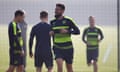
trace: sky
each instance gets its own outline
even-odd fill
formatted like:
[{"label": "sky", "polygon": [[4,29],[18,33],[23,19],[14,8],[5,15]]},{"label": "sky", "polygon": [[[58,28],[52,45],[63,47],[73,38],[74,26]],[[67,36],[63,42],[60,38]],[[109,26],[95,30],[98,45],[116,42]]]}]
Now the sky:
[{"label": "sky", "polygon": [[90,16],[94,16],[96,20],[96,24],[103,26],[106,25],[116,25],[117,23],[117,0],[0,0],[0,24],[9,24],[13,19],[15,10],[20,9],[24,9],[26,12],[26,19],[25,19],[28,24],[36,24],[40,21],[39,19],[39,15],[40,11],[45,10],[49,12],[49,19],[50,21],[53,17],[54,19],[54,14],[55,4],[57,3],[61,3],[65,4],[66,8],[64,16],[65,15],[73,18],[77,24],[82,25],[87,25],[88,23],[88,17]]}]

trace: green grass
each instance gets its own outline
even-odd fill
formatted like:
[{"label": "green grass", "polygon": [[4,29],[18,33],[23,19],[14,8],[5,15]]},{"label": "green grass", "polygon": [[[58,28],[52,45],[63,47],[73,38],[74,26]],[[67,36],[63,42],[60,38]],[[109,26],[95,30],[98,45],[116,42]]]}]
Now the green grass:
[{"label": "green grass", "polygon": [[[105,36],[104,40],[100,43],[100,48],[99,59],[98,63],[99,67],[99,72],[117,72],[117,29],[114,27],[103,27],[104,36]],[[72,36],[72,38],[74,46],[75,51],[74,52],[74,61],[73,65],[74,69],[74,72],[90,72],[94,71],[91,69],[93,69],[91,65],[91,67],[87,67],[86,62],[86,49],[85,45],[82,41],[81,39],[82,31],[84,27],[79,27],[82,28],[81,31],[81,35],[79,36]],[[9,28],[5,25],[0,25],[0,72],[5,72],[9,65],[9,47],[8,42],[9,44],[8,38],[8,34],[7,30],[8,32],[7,28]],[[34,61],[34,59],[30,59],[28,55],[27,56],[27,72],[35,72]],[[112,45],[113,47],[111,52],[108,58],[106,63],[103,63],[102,61],[108,45]],[[54,72],[56,72],[56,64],[54,61]],[[46,72],[47,71],[44,65],[43,70],[43,72]],[[30,27],[28,30],[28,36],[29,34]],[[64,67],[64,72],[66,72],[65,68],[65,64]]]}]

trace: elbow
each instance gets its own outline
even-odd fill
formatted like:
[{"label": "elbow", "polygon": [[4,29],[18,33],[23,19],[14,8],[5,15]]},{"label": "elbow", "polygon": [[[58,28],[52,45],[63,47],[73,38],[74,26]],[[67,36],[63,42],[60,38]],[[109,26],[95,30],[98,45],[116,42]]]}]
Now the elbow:
[{"label": "elbow", "polygon": [[76,30],[73,34],[77,35],[81,34],[80,33],[79,29],[77,32]]},{"label": "elbow", "polygon": [[103,35],[101,39],[104,39],[104,37]]},{"label": "elbow", "polygon": [[80,34],[80,30],[78,28],[77,34]]},{"label": "elbow", "polygon": [[77,34],[80,34],[80,30],[78,29],[76,30]]},{"label": "elbow", "polygon": [[103,40],[105,38],[103,37],[100,39]]},{"label": "elbow", "polygon": [[76,32],[78,33],[72,33],[75,35],[79,35],[81,33]]},{"label": "elbow", "polygon": [[85,40],[83,39],[82,40],[85,44]]},{"label": "elbow", "polygon": [[86,41],[84,36],[83,35],[82,40],[85,44],[87,41]]}]

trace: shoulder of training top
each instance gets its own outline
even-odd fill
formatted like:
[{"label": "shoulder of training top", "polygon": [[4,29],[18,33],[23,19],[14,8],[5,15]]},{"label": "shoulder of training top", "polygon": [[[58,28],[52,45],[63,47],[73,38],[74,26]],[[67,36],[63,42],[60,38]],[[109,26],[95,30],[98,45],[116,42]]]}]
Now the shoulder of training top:
[{"label": "shoulder of training top", "polygon": [[50,21],[52,21],[56,20],[56,18],[54,18]]},{"label": "shoulder of training top", "polygon": [[76,26],[78,26],[74,20],[74,19],[68,16],[64,16],[64,18],[71,22]]},{"label": "shoulder of training top", "polygon": [[[69,20],[73,21],[73,18],[72,18],[68,16],[64,16],[64,18]],[[54,18],[50,21],[52,21],[56,20],[56,18]]]},{"label": "shoulder of training top", "polygon": [[73,18],[72,18],[68,16],[64,16],[64,18],[69,20],[72,21],[73,21]]},{"label": "shoulder of training top", "polygon": [[84,31],[89,29],[91,27],[86,27],[84,30]]},{"label": "shoulder of training top", "polygon": [[98,26],[94,27],[98,30],[101,30],[102,28]]}]

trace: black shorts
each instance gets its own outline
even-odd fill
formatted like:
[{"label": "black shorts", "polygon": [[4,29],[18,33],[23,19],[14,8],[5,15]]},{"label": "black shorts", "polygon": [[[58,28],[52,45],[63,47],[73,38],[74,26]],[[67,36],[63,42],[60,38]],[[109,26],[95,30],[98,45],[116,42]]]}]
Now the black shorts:
[{"label": "black shorts", "polygon": [[98,53],[99,55],[98,49],[93,49],[95,50],[87,50],[86,54],[87,52],[87,64],[91,63],[91,60],[97,61],[98,59]]},{"label": "black shorts", "polygon": [[64,61],[68,64],[72,64],[73,62],[73,51],[74,53],[73,48],[67,49],[63,49],[55,48],[54,46],[53,50],[54,50],[55,59],[59,58],[63,58],[61,59],[66,60]]},{"label": "black shorts", "polygon": [[24,57],[19,54],[15,54],[14,51],[10,51],[9,55],[10,57],[10,65],[19,66],[19,65],[23,65],[24,61],[23,60]]},{"label": "black shorts", "polygon": [[41,53],[36,53],[35,56],[35,60],[34,64],[35,62],[35,67],[42,67],[42,66],[44,62],[47,68],[54,66],[53,65],[53,59],[52,52],[48,52],[50,53],[39,54]]}]

